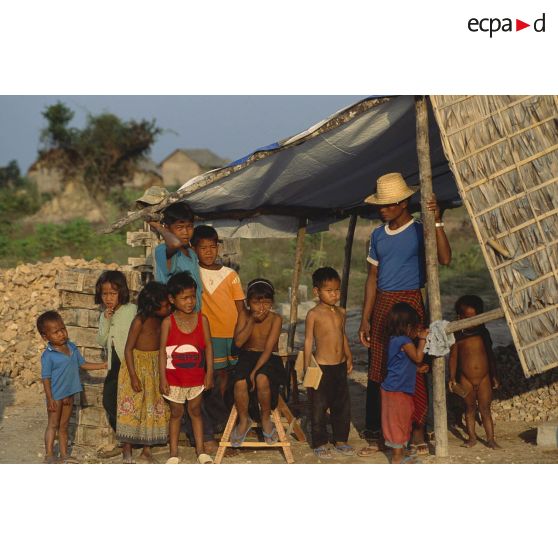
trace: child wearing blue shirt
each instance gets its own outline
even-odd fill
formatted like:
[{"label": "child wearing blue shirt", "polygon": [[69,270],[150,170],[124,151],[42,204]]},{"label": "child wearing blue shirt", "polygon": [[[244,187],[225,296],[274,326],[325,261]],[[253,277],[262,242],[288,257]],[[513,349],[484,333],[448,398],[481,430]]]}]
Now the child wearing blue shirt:
[{"label": "child wearing blue shirt", "polygon": [[[386,321],[386,327],[389,338],[387,353],[387,375],[380,388],[381,396],[381,417],[382,431],[386,447],[392,448],[392,463],[402,463],[405,449],[411,436],[414,407],[413,398],[415,391],[417,368],[422,362],[424,357],[424,348],[428,331],[420,326],[420,317],[414,308],[406,303],[397,303],[391,308]],[[418,337],[418,344],[416,347],[413,341],[414,337]]]},{"label": "child wearing blue shirt", "polygon": [[164,243],[159,245],[155,248],[154,255],[156,271],[156,281],[166,284],[171,277],[180,272],[186,271],[192,276],[198,286],[196,293],[196,313],[201,311],[203,287],[199,269],[199,261],[197,255],[190,245],[190,240],[193,234],[194,215],[188,205],[182,203],[178,203],[168,207],[164,210],[162,224],[156,221],[150,221],[149,226],[163,237]]},{"label": "child wearing blue shirt", "polygon": [[[45,434],[45,463],[77,463],[76,459],[68,456],[68,427],[73,407],[73,396],[82,391],[79,369],[92,370],[106,369],[107,363],[87,363],[74,343],[69,340],[65,324],[60,315],[54,311],[47,311],[39,316],[37,323],[37,328],[43,339],[47,342],[47,346],[41,357],[41,375],[46,395],[48,422]],[[58,430],[59,444],[59,459],[54,454],[54,441]]]}]

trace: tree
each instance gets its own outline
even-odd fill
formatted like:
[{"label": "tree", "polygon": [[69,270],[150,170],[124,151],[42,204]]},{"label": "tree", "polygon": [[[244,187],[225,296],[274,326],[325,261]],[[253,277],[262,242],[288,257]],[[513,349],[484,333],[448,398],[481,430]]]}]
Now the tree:
[{"label": "tree", "polygon": [[41,133],[41,140],[43,149],[39,151],[40,161],[48,168],[58,169],[65,179],[80,178],[93,195],[107,195],[111,189],[121,187],[125,180],[131,177],[139,161],[147,155],[161,131],[156,125],[155,120],[123,121],[114,114],[104,113],[96,116],[89,114],[85,126],[82,130],[70,127],[74,114],[64,103],[59,102],[46,108],[42,114],[48,123]]},{"label": "tree", "polygon": [[0,167],[0,189],[17,187],[21,185],[22,179],[17,161],[13,160],[8,163],[7,167]]}]

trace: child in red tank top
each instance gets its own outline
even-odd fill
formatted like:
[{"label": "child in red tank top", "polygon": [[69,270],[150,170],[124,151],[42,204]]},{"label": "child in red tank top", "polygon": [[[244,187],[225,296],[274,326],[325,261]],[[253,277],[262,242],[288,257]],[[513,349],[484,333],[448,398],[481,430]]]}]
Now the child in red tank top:
[{"label": "child in red tank top", "polygon": [[164,398],[169,402],[171,414],[169,430],[170,457],[167,463],[179,463],[178,452],[178,442],[181,422],[186,401],[193,429],[199,463],[212,463],[212,458],[203,451],[203,425],[201,413],[202,391],[213,387],[213,355],[209,325],[206,317],[195,310],[197,284],[188,272],[181,272],[172,276],[167,285],[170,301],[174,308],[173,313],[162,322],[159,358],[160,378],[160,390]]}]

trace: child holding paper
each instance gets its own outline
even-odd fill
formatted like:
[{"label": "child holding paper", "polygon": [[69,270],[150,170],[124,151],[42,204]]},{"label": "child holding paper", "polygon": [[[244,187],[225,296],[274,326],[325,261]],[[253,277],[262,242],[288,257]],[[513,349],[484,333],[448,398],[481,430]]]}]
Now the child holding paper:
[{"label": "child holding paper", "polygon": [[326,413],[329,408],[333,432],[334,449],[343,455],[348,456],[354,455],[354,449],[347,444],[350,425],[350,403],[347,376],[353,370],[352,356],[345,330],[345,310],[337,306],[340,299],[340,278],[336,270],[330,267],[316,269],[312,276],[314,296],[319,298],[318,304],[308,312],[306,320],[304,351],[304,367],[307,372],[312,360],[312,347],[315,342],[315,360],[323,372],[318,388],[308,388],[311,405],[311,426],[312,446],[317,457],[323,459],[329,459],[333,456],[328,444],[328,436],[326,426],[327,417]]}]

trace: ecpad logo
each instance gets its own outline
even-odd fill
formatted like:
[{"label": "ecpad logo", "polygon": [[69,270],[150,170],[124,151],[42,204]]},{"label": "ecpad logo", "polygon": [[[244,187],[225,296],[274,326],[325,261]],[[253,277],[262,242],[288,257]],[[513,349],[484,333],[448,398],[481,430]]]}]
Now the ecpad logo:
[{"label": "ecpad logo", "polygon": [[[511,18],[480,18],[482,19],[472,18],[468,20],[468,29],[472,32],[488,32],[491,39],[495,32],[510,32],[514,31]],[[545,13],[543,13],[541,17],[535,20],[532,26],[535,32],[545,32]],[[516,18],[515,21],[515,31],[520,31],[532,25]]]}]

